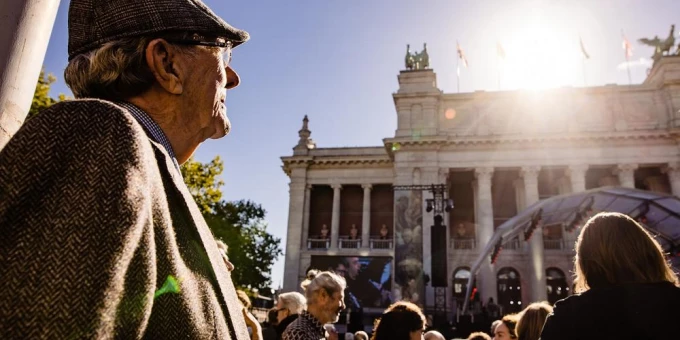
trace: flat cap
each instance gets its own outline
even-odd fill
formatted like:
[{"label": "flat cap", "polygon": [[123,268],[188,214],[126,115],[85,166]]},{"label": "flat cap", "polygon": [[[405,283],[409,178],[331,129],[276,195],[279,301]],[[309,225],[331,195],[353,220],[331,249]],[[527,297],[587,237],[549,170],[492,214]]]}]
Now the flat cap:
[{"label": "flat cap", "polygon": [[148,35],[166,32],[198,33],[224,38],[233,42],[235,47],[249,39],[249,34],[242,30],[234,28],[212,12],[206,5],[199,0],[71,0],[68,18],[68,25],[69,35],[68,48],[69,60],[78,55],[89,51],[107,42],[122,38]]}]

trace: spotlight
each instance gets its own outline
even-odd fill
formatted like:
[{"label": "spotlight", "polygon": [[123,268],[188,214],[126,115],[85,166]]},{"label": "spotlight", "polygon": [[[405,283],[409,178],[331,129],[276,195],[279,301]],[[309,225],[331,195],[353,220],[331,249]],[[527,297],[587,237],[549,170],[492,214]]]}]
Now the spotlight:
[{"label": "spotlight", "polygon": [[448,199],[446,202],[445,210],[446,212],[450,212],[454,207],[454,203],[452,199]]},{"label": "spotlight", "polygon": [[428,213],[432,211],[434,208],[433,204],[433,200],[431,199],[427,199],[426,201],[427,203],[426,210]]}]

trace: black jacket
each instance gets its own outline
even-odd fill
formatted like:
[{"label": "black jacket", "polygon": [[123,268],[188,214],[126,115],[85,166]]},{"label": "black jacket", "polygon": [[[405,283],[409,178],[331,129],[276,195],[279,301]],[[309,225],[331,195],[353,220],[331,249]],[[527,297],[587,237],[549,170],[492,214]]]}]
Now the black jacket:
[{"label": "black jacket", "polygon": [[299,317],[299,314],[292,314],[287,317],[281,321],[277,326],[276,324],[277,339],[282,339],[282,335],[288,326],[289,325]]},{"label": "black jacket", "polygon": [[541,336],[541,340],[607,339],[656,340],[680,339],[677,323],[680,318],[680,289],[669,282],[663,283],[622,285],[608,288],[591,289],[579,295],[575,295],[557,302],[553,312],[546,320]]}]

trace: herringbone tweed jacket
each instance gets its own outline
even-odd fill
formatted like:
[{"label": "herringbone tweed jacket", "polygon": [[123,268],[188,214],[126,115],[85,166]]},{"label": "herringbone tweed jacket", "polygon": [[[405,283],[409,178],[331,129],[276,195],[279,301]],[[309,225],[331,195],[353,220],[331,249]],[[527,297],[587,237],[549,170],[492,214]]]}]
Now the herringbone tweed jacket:
[{"label": "herringbone tweed jacket", "polygon": [[[98,100],[77,100],[54,105],[27,122],[0,153],[0,339],[146,338],[151,339],[248,339],[248,334],[231,279],[211,233],[183,181],[163,147],[150,139],[129,112],[112,103]],[[179,283],[179,291],[161,287],[174,277]]]}]

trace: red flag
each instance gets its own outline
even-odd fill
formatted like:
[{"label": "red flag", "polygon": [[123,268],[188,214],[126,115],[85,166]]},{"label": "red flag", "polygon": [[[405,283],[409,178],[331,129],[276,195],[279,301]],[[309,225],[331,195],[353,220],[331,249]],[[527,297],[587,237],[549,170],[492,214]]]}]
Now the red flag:
[{"label": "red flag", "polygon": [[629,41],[623,33],[622,31],[622,39],[623,37],[622,47],[625,51],[625,55],[627,59],[631,57],[632,55],[632,46]]}]

